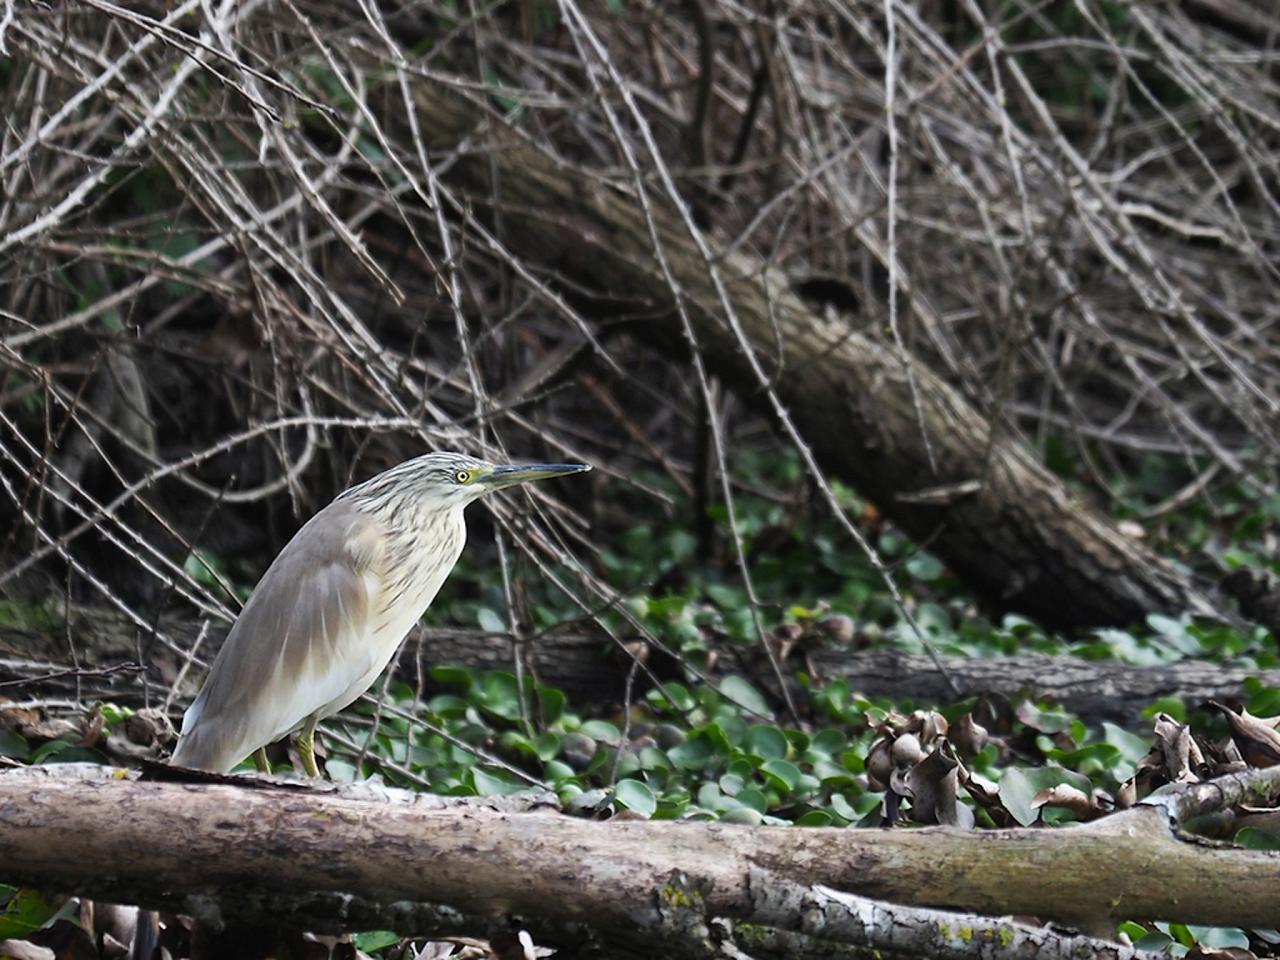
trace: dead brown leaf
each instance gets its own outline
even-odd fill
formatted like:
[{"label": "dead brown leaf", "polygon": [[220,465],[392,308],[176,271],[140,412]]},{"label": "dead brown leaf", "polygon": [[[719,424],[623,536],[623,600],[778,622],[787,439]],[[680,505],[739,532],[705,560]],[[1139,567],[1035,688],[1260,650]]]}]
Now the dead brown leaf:
[{"label": "dead brown leaf", "polygon": [[973,812],[957,797],[959,763],[949,742],[944,739],[929,755],[911,768],[904,778],[912,800],[912,819],[925,823],[973,828],[974,824]]},{"label": "dead brown leaf", "polygon": [[1209,705],[1220,711],[1226,717],[1233,741],[1246,763],[1253,767],[1269,767],[1280,763],[1280,732],[1276,732],[1274,718],[1258,718],[1242,709],[1238,714],[1227,706],[1216,701],[1209,701]]},{"label": "dead brown leaf", "polygon": [[971,713],[967,713],[954,724],[949,734],[949,738],[961,756],[968,758],[975,756],[986,746],[989,738],[988,731],[975,720]]},{"label": "dead brown leaf", "polygon": [[1165,713],[1156,713],[1154,732],[1164,764],[1164,775],[1171,782],[1195,782],[1200,780],[1193,768],[1203,766],[1204,761],[1199,749],[1192,738],[1189,727],[1178,722]]},{"label": "dead brown leaf", "polygon": [[36,945],[28,941],[16,940],[0,940],[0,957],[8,958],[8,960],[56,960],[56,955],[54,951],[48,948]]}]

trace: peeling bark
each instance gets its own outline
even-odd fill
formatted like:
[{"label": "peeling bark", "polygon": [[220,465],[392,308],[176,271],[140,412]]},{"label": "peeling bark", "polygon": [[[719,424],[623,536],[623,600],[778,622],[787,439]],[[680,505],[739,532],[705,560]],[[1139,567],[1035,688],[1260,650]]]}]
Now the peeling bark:
[{"label": "peeling bark", "polygon": [[797,930],[822,941],[863,945],[892,954],[936,960],[1008,960],[1033,956],[1038,960],[1075,960],[1083,956],[1098,960],[1164,960],[1164,953],[1145,951],[1092,937],[1073,935],[1004,918],[987,918],[916,907],[903,907],[838,891],[819,885],[808,886],[778,879],[754,868],[750,873],[754,920],[785,930]]}]

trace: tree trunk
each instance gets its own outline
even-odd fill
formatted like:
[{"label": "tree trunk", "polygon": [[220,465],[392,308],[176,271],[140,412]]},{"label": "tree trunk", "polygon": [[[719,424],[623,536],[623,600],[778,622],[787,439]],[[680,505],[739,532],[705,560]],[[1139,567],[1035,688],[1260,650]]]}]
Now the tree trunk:
[{"label": "tree trunk", "polygon": [[[704,822],[597,821],[421,796],[396,803],[394,790],[378,801],[335,789],[134,781],[113,778],[73,779],[37,769],[0,773],[0,862],[5,880],[153,907],[194,906],[227,890],[229,903],[285,893],[295,897],[348,892],[406,915],[405,902],[447,905],[470,915],[534,917],[544,924],[578,924],[621,935],[662,928],[675,908],[691,909],[701,917],[753,918],[753,870],[792,884],[820,885],[892,902],[1086,923],[1137,917],[1239,927],[1271,927],[1280,908],[1280,853],[1182,842],[1170,828],[1170,820],[1201,812],[1203,797],[1189,795],[1189,811],[1179,812],[1176,799],[1138,807],[1089,824],[1050,830],[751,828]],[[1226,778],[1204,786],[1215,803],[1266,802],[1280,778],[1274,770]],[[359,922],[379,919],[366,908]]]},{"label": "tree trunk", "polygon": [[[1118,530],[1037,463],[1018,440],[997,429],[949,384],[866,328],[825,318],[807,308],[776,272],[754,256],[729,251],[715,263],[740,328],[785,409],[826,470],[848,482],[915,538],[926,541],[974,591],[1000,609],[1020,611],[1046,624],[1066,627],[1133,623],[1151,612],[1211,611],[1215,609],[1185,575]],[[628,315],[651,318],[634,324],[635,335],[665,351],[687,352],[673,292],[654,253],[645,209],[633,195],[605,183],[601,177],[559,164],[494,124],[477,133],[480,109],[439,86],[424,82],[416,88],[419,127],[434,149],[451,149],[466,135],[486,144],[451,156],[446,181],[482,208],[501,196],[501,242],[539,274],[564,280],[564,293],[582,310],[606,320]],[[647,207],[708,370],[769,409],[764,387],[724,313],[709,268],[674,206],[650,187]]]}]

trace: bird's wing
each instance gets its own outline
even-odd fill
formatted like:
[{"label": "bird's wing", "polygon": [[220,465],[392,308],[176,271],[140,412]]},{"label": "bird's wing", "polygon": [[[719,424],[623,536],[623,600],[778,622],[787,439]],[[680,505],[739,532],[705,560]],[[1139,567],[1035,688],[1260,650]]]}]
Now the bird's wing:
[{"label": "bird's wing", "polygon": [[257,748],[285,735],[339,696],[370,667],[372,653],[368,639],[370,614],[381,581],[384,534],[381,522],[345,501],[335,501],[315,515],[287,544],[264,575],[231,630],[212,667],[203,689],[184,717],[183,734],[172,761],[179,765],[225,772]]}]

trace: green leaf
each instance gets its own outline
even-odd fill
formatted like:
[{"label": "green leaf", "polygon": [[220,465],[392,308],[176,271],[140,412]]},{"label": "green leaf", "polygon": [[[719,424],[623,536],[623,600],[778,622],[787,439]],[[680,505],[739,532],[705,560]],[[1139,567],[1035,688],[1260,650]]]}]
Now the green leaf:
[{"label": "green leaf", "polygon": [[1174,943],[1172,938],[1162,932],[1150,932],[1133,943],[1134,948],[1138,950],[1157,952],[1163,952]]},{"label": "green leaf", "polygon": [[759,813],[764,813],[767,809],[767,801],[763,792],[754,786],[741,790],[735,799],[739,804],[752,809]]},{"label": "green leaf", "polygon": [[399,943],[400,937],[395,931],[372,931],[356,934],[353,939],[356,947],[366,953],[374,953]]},{"label": "green leaf", "polygon": [[325,760],[325,770],[331,780],[335,782],[350,783],[356,779],[356,770],[355,765],[344,760],[334,758]]},{"label": "green leaf", "polygon": [[696,705],[697,701],[685,686],[677,682],[664,682],[661,688],[652,689],[646,694],[646,698],[655,708],[671,710],[681,713],[691,711]]},{"label": "green leaf", "polygon": [[479,627],[489,633],[504,635],[508,633],[507,626],[499,615],[490,608],[481,606],[477,609],[476,614]]},{"label": "green leaf", "polygon": [[0,756],[6,757],[17,760],[26,760],[30,755],[30,749],[25,739],[15,732],[7,729],[0,728]]},{"label": "green leaf", "polygon": [[718,785],[721,792],[728,796],[735,796],[744,788],[744,781],[742,777],[732,773],[726,773],[719,778]]},{"label": "green leaf", "polygon": [[1153,718],[1158,713],[1165,713],[1181,724],[1187,722],[1187,709],[1185,701],[1181,697],[1171,696],[1166,696],[1155,701],[1142,711],[1142,715],[1147,718]]},{"label": "green leaf", "polygon": [[445,665],[429,667],[429,672],[433,680],[442,685],[457,688],[468,691],[474,686],[479,673],[471,668]]},{"label": "green leaf", "polygon": [[750,754],[766,759],[784,759],[788,752],[788,742],[786,736],[777,727],[766,725],[754,725],[749,727],[744,738],[743,747]]},{"label": "green leaf", "polygon": [[1128,937],[1131,943],[1135,942],[1148,934],[1147,929],[1140,924],[1130,921],[1123,921],[1117,925],[1117,932]]},{"label": "green leaf", "polygon": [[795,789],[801,778],[800,770],[796,766],[785,760],[774,759],[764,763],[760,769],[773,785],[782,790],[789,792]]},{"label": "green leaf", "polygon": [[99,751],[86,747],[78,746],[69,740],[55,740],[44,744],[33,753],[30,760],[31,764],[56,763],[77,763],[84,762],[101,764],[106,763],[106,759]]},{"label": "green leaf", "polygon": [[614,795],[617,802],[628,809],[647,817],[651,817],[657,808],[657,800],[649,786],[639,780],[631,779],[622,779],[615,785]]},{"label": "green leaf", "polygon": [[1198,944],[1210,948],[1222,949],[1235,947],[1249,949],[1249,939],[1245,931],[1235,928],[1215,927],[1188,925],[1188,929]]},{"label": "green leaf", "polygon": [[813,810],[806,813],[794,821],[796,826],[820,827],[830,826],[833,822],[833,818],[831,814],[821,810]]},{"label": "green leaf", "polygon": [[1070,714],[1058,708],[1042,708],[1030,701],[1024,701],[1016,707],[1016,714],[1019,720],[1029,727],[1042,733],[1051,734],[1057,733],[1067,730],[1075,718]]},{"label": "green leaf", "polygon": [[582,724],[579,732],[595,740],[617,745],[621,738],[620,730],[612,723],[602,720],[590,720]]},{"label": "green leaf", "polygon": [[831,755],[836,756],[846,749],[849,740],[843,731],[832,728],[826,728],[815,733],[811,740],[810,749]]},{"label": "green leaf", "polygon": [[426,705],[429,712],[442,718],[461,718],[466,714],[468,707],[467,701],[460,697],[450,694],[438,694],[430,699]]},{"label": "green leaf", "polygon": [[1104,721],[1103,726],[1105,733],[1104,740],[1118,749],[1123,757],[1132,764],[1136,764],[1143,759],[1150,750],[1151,744],[1150,739],[1137,736],[1112,723]]},{"label": "green leaf", "polygon": [[830,799],[830,806],[836,815],[845,820],[853,822],[859,819],[860,815],[856,809],[850,804],[845,795],[838,793],[833,793]]},{"label": "green leaf", "polygon": [[520,704],[519,687],[514,675],[501,671],[494,671],[486,674],[483,681],[482,698],[484,708],[504,719],[515,720],[520,718]]},{"label": "green leaf", "polygon": [[544,777],[557,785],[563,781],[576,777],[576,771],[569,765],[557,760],[551,760],[546,763],[544,767]]},{"label": "green leaf", "polygon": [[1039,818],[1039,809],[1031,806],[1036,795],[1042,791],[1061,784],[1070,784],[1088,795],[1092,792],[1092,785],[1088,778],[1059,767],[1046,766],[1030,768],[1012,767],[1006,769],[1000,779],[998,791],[1001,802],[1013,817],[1023,826],[1030,826]]},{"label": "green leaf", "polygon": [[723,799],[717,783],[708,781],[701,784],[697,789],[696,800],[698,806],[708,809],[715,809],[722,805]]},{"label": "green leaf", "polygon": [[764,697],[743,677],[736,675],[730,675],[721,682],[720,689],[721,694],[732,701],[756,714],[767,717],[772,715],[768,704]]},{"label": "green leaf", "polygon": [[1280,850],[1280,836],[1251,827],[1245,827],[1238,831],[1234,838],[1235,843],[1247,849],[1258,850]]},{"label": "green leaf", "polygon": [[686,740],[667,751],[667,755],[673,765],[683,770],[698,771],[706,767],[717,751],[714,743],[705,731],[697,731]]},{"label": "green leaf", "polygon": [[566,704],[566,696],[560,689],[544,686],[539,686],[537,692],[540,714],[543,724],[549,727],[558,723],[563,715]]},{"label": "green leaf", "polygon": [[476,794],[480,796],[512,794],[524,789],[524,785],[511,783],[495,773],[487,772],[478,766],[470,769],[467,774],[474,788]]},{"label": "green leaf", "polygon": [[0,901],[2,905],[0,912],[0,940],[11,939],[20,939],[43,928],[57,916],[58,910],[37,891],[26,888],[0,887]]},{"label": "green leaf", "polygon": [[536,737],[532,745],[539,759],[545,762],[554,759],[559,752],[561,743],[559,735],[549,732],[545,732]]},{"label": "green leaf", "polygon": [[942,574],[944,570],[943,564],[935,557],[926,553],[919,553],[906,562],[907,572],[916,579],[927,582],[937,580]]}]

